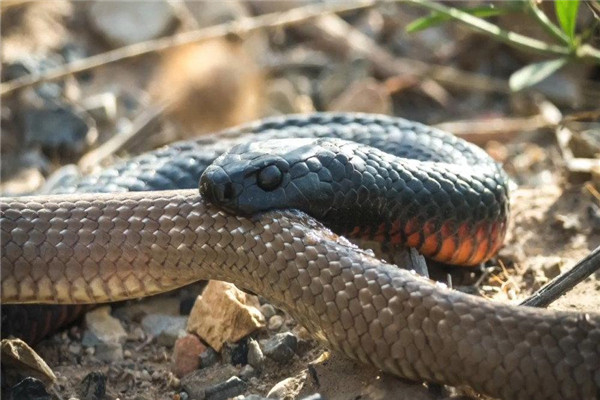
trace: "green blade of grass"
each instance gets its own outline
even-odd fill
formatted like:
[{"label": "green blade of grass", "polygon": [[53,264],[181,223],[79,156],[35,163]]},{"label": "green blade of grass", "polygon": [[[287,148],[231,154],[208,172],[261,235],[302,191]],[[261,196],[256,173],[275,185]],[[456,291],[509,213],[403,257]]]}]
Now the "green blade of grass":
[{"label": "green blade of grass", "polygon": [[[513,12],[521,11],[523,7],[519,4],[515,4],[503,7],[499,7],[494,5],[487,5],[465,8],[458,8],[462,11],[474,16],[482,18],[504,15]],[[421,18],[419,18],[412,22],[405,28],[406,32],[411,33],[423,30],[443,23],[453,19],[451,16],[445,15],[437,12],[433,12],[429,15]]]},{"label": "green blade of grass", "polygon": [[515,92],[534,85],[548,77],[559,70],[569,61],[568,57],[563,57],[557,59],[530,64],[518,70],[512,74],[509,80],[509,87]]},{"label": "green blade of grass", "polygon": [[575,34],[575,28],[580,0],[555,0],[555,10],[560,24],[562,29],[569,37],[573,41]]}]

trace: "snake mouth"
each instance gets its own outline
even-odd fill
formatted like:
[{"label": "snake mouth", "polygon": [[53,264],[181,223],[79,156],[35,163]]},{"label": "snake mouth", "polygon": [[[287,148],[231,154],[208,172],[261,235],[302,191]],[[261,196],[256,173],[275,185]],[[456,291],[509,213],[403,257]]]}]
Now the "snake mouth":
[{"label": "snake mouth", "polygon": [[210,166],[202,175],[199,184],[199,190],[201,195],[209,201],[229,211],[235,210],[235,204],[239,195],[239,191],[235,184],[230,179],[227,173],[221,168],[217,166]]}]

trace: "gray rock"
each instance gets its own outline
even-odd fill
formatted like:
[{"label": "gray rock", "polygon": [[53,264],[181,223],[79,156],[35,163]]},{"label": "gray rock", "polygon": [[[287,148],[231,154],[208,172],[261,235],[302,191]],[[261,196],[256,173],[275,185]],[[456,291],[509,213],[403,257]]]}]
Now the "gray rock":
[{"label": "gray rock", "polygon": [[10,391],[10,398],[13,400],[51,400],[51,395],[47,392],[43,383],[39,380],[35,378],[31,377],[27,377],[12,387]]},{"label": "gray rock", "polygon": [[268,399],[262,396],[254,394],[250,394],[250,395],[244,397],[239,400],[268,400]]},{"label": "gray rock", "polygon": [[144,317],[141,322],[143,329],[149,334],[156,337],[159,343],[166,346],[173,346],[177,339],[186,335],[187,317],[181,316],[175,316],[159,314],[151,314]]},{"label": "gray rock", "polygon": [[290,332],[283,333],[280,333],[271,338],[264,341],[262,345],[263,354],[275,361],[282,363],[289,362],[294,356],[297,346],[298,339]]},{"label": "gray rock", "polygon": [[249,379],[258,375],[258,373],[256,369],[249,365],[245,365],[241,370],[239,374],[239,377],[243,379],[244,381],[248,381]]},{"label": "gray rock", "polygon": [[116,96],[111,92],[104,92],[89,97],[81,101],[82,108],[87,112],[99,123],[112,123],[116,120],[117,106]]},{"label": "gray rock", "polygon": [[322,395],[318,393],[314,393],[314,394],[307,396],[301,399],[304,400],[325,400],[325,399]]},{"label": "gray rock", "polygon": [[93,28],[110,43],[118,47],[148,40],[158,37],[168,32],[174,26],[175,15],[172,6],[165,0],[161,0],[142,3],[115,1],[95,1],[87,9],[88,18]]},{"label": "gray rock", "polygon": [[226,381],[222,382],[210,387],[206,388],[205,393],[205,400],[225,400],[238,395],[242,394],[247,388],[247,384],[242,380],[236,376],[233,376]]},{"label": "gray rock", "polygon": [[266,320],[268,320],[277,313],[276,312],[275,308],[270,304],[266,303],[260,306],[260,310],[264,316]]},{"label": "gray rock", "polygon": [[216,364],[219,358],[219,354],[213,349],[211,347],[207,347],[205,351],[200,354],[200,367],[203,368],[208,368]]},{"label": "gray rock", "polygon": [[112,362],[122,360],[124,357],[123,348],[120,343],[100,343],[95,346],[95,357],[101,361]]},{"label": "gray rock", "polygon": [[[233,376],[236,376],[239,372],[236,368],[229,364],[225,364],[207,368],[203,368],[195,371],[187,375],[181,379],[181,387],[190,397],[192,399],[202,400],[207,398],[207,391],[214,393],[216,392],[214,388],[227,381]],[[226,385],[223,389],[227,389]],[[236,394],[230,396],[235,396]]]},{"label": "gray rock", "polygon": [[81,400],[100,400],[104,399],[106,392],[106,375],[100,372],[92,372],[87,375],[84,378],[80,383],[77,389],[77,394]]},{"label": "gray rock", "polygon": [[253,339],[249,339],[248,346],[248,364],[257,370],[261,371],[264,364],[264,356],[262,351],[257,341]]},{"label": "gray rock", "polygon": [[82,154],[95,139],[95,129],[91,129],[86,120],[69,107],[61,105],[58,105],[51,108],[34,108],[24,111],[24,132],[27,143],[31,145],[38,145],[42,148],[44,152],[52,156],[57,155],[66,155],[66,158],[76,158]]},{"label": "gray rock", "polygon": [[278,315],[274,315],[269,319],[268,324],[268,329],[272,331],[278,331],[282,327],[284,322],[284,318],[282,316]]}]

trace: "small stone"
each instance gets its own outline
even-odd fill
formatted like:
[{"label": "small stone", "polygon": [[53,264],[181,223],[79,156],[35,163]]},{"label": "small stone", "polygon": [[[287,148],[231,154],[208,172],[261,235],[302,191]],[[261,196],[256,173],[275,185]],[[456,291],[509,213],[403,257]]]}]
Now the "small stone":
[{"label": "small stone", "polygon": [[77,158],[85,151],[94,140],[97,132],[89,127],[87,122],[84,118],[69,107],[56,104],[53,108],[31,109],[24,111],[24,130],[26,141],[32,145],[38,145],[43,149],[45,153],[51,156],[65,155],[67,159]]},{"label": "small stone", "polygon": [[246,381],[255,376],[258,375],[257,371],[250,365],[245,365],[241,370],[239,374],[239,377]]},{"label": "small stone", "polygon": [[217,351],[220,351],[225,342],[234,343],[256,330],[264,326],[264,317],[258,309],[259,303],[256,296],[249,295],[239,290],[233,284],[217,281],[209,281],[202,295],[197,298],[188,321],[188,331],[196,334]]},{"label": "small stone", "polygon": [[81,353],[82,349],[82,345],[78,343],[72,343],[74,344],[69,345],[68,349],[70,353],[75,354],[73,355],[78,355]]},{"label": "small stone", "polygon": [[297,377],[291,377],[283,380],[274,385],[268,393],[266,398],[273,399],[279,399],[296,398],[299,389],[302,385]]},{"label": "small stone", "polygon": [[255,394],[250,394],[250,395],[243,397],[239,400],[268,400],[268,399],[262,396]]},{"label": "small stone", "polygon": [[294,356],[297,347],[298,339],[290,332],[283,333],[280,333],[269,339],[265,340],[262,345],[263,354],[277,362],[284,363],[289,362]]},{"label": "small stone", "polygon": [[307,396],[301,399],[304,400],[325,400],[323,396],[322,395],[318,393],[314,393],[314,394]]},{"label": "small stone", "polygon": [[277,315],[273,315],[269,320],[268,325],[268,329],[272,331],[276,331],[280,330],[283,325],[284,321],[284,317]]},{"label": "small stone", "polygon": [[224,360],[228,360],[233,365],[246,365],[248,362],[248,345],[247,340],[243,339],[238,342],[231,344],[226,344],[221,352]]},{"label": "small stone", "polygon": [[172,6],[165,0],[149,2],[142,7],[135,2],[107,1],[95,1],[88,7],[87,14],[92,27],[108,41],[116,47],[128,45],[156,38],[166,33],[172,27],[175,16]]},{"label": "small stone", "polygon": [[264,356],[262,351],[257,341],[253,339],[249,339],[248,344],[248,364],[250,365],[258,371],[262,370],[264,363]]},{"label": "small stone", "polygon": [[99,360],[109,362],[119,361],[124,358],[122,345],[119,343],[100,343],[95,346],[95,357]]},{"label": "small stone", "polygon": [[35,378],[31,377],[27,377],[12,387],[10,391],[10,398],[13,400],[51,400],[51,395],[47,392],[43,383],[39,380]]},{"label": "small stone", "polygon": [[181,379],[181,388],[193,399],[206,399],[206,391],[226,381],[233,376],[235,376],[240,372],[235,367],[229,364],[222,364],[208,368],[204,368],[196,370]]},{"label": "small stone", "polygon": [[79,385],[77,389],[77,393],[81,400],[100,400],[104,399],[106,392],[106,375],[100,372],[92,372],[86,375]]},{"label": "small stone", "polygon": [[275,309],[271,304],[265,303],[260,306],[260,310],[262,314],[263,314],[266,320],[268,320],[276,314],[276,310]]},{"label": "small stone", "polygon": [[545,259],[541,265],[543,271],[545,276],[550,280],[561,274],[561,267],[563,262],[561,257],[556,256],[554,257],[544,257]]},{"label": "small stone", "polygon": [[85,111],[89,113],[91,117],[99,123],[111,123],[116,120],[117,108],[117,101],[113,92],[106,92],[104,93],[100,93],[89,97],[81,101],[81,106]]},{"label": "small stone", "polygon": [[97,345],[100,343],[118,343],[120,344],[125,342],[127,335],[119,320],[110,315],[111,308],[108,306],[100,307],[87,313],[86,314],[85,319],[87,328],[82,339],[82,345],[87,346],[92,346]]},{"label": "small stone", "polygon": [[124,350],[123,354],[124,356],[124,358],[131,358],[132,356],[132,352],[129,350]]},{"label": "small stone", "polygon": [[181,316],[176,316],[157,314],[151,314],[144,317],[141,322],[143,329],[149,334],[157,338],[157,342],[161,345],[170,347],[174,345],[176,340],[181,337],[185,336],[185,329],[187,322],[187,317]]},{"label": "small stone", "polygon": [[219,358],[219,354],[213,349],[209,347],[208,346],[200,355],[200,367],[203,368],[207,368],[212,366],[218,362]]},{"label": "small stone", "polygon": [[[3,339],[1,342],[1,353],[3,381],[6,384],[8,376],[15,376],[19,379],[24,376],[28,376],[37,381],[41,381],[45,385],[50,385],[56,382],[57,378],[53,371],[39,355],[26,343],[20,339]],[[24,382],[25,387],[30,387],[31,382]],[[16,382],[16,380],[12,380],[9,384]]]},{"label": "small stone", "polygon": [[247,388],[247,384],[242,380],[236,376],[234,376],[225,381],[205,389],[205,400],[225,400],[238,395],[242,394]]},{"label": "small stone", "polygon": [[175,342],[173,353],[173,361],[171,369],[176,376],[180,378],[197,369],[200,367],[201,360],[200,355],[206,350],[206,346],[203,345],[198,337],[189,333],[188,335],[180,338]]}]

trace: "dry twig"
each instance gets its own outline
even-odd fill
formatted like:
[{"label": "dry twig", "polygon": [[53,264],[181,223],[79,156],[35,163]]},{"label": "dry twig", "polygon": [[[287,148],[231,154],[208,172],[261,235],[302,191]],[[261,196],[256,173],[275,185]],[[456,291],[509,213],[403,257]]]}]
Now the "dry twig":
[{"label": "dry twig", "polygon": [[138,43],[123,47],[64,65],[40,75],[28,75],[0,84],[0,96],[3,97],[18,90],[41,83],[57,80],[69,75],[86,71],[115,62],[136,57],[150,53],[162,51],[174,47],[229,35],[237,35],[242,36],[260,29],[289,26],[331,13],[341,13],[371,7],[378,3],[374,0],[369,0],[361,2],[348,4],[312,4],[283,12],[276,12],[255,17],[245,18],[206,28],[148,41]]}]

